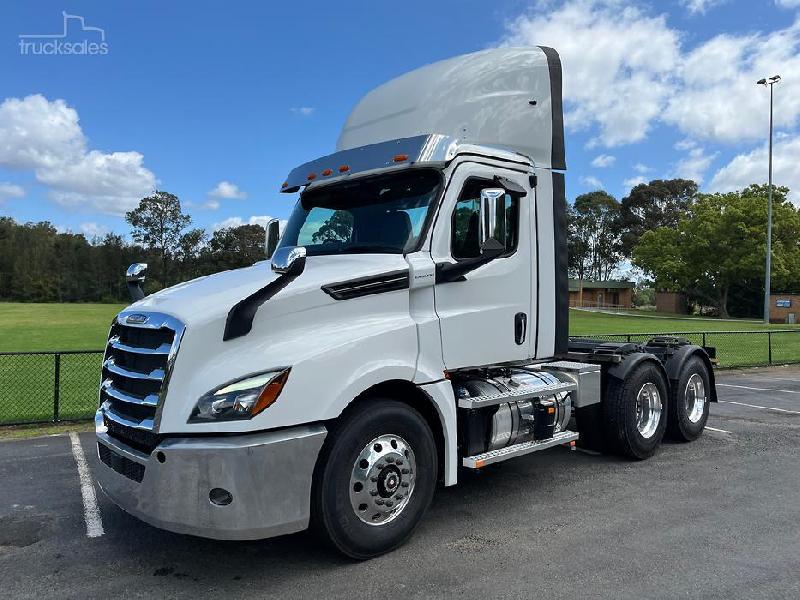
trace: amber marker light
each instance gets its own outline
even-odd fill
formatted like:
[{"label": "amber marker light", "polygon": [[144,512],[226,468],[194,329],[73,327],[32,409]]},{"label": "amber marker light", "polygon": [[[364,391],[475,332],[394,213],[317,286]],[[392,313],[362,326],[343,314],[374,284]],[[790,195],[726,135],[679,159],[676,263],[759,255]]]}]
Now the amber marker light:
[{"label": "amber marker light", "polygon": [[317,177],[316,173],[309,173],[307,177],[307,180],[312,181],[317,178]]},{"label": "amber marker light", "polygon": [[332,174],[333,173],[332,169],[329,168],[324,170],[321,172],[322,176],[328,176]]},{"label": "amber marker light", "polygon": [[255,416],[273,404],[278,398],[288,378],[291,368],[282,372],[268,383],[261,392],[251,411],[251,416]]},{"label": "amber marker light", "polygon": [[350,169],[351,168],[347,165],[343,165],[339,167],[338,170],[341,173],[345,173],[349,171]]},{"label": "amber marker light", "polygon": [[393,161],[396,162],[404,162],[408,160],[408,155],[406,154],[398,154],[393,157]]}]

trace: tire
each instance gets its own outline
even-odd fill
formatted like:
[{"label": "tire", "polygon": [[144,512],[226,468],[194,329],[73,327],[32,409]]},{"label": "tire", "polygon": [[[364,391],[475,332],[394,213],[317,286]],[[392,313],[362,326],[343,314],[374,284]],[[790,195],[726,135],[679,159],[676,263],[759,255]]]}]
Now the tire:
[{"label": "tire", "polygon": [[372,398],[359,405],[362,410],[351,410],[344,415],[329,434],[317,464],[312,491],[312,526],[322,538],[343,554],[358,560],[365,560],[396,549],[412,535],[430,504],[436,487],[438,463],[436,445],[431,429],[420,413],[403,403],[383,398]]},{"label": "tire", "polygon": [[[635,368],[626,380],[611,379],[607,386],[603,413],[606,445],[608,449],[621,455],[638,460],[647,459],[655,453],[666,431],[668,406],[667,384],[661,370],[654,363],[647,361]],[[641,410],[637,407],[637,398],[640,402]]]},{"label": "tire", "polygon": [[687,360],[681,372],[679,380],[671,393],[668,414],[668,434],[670,438],[678,441],[687,442],[695,440],[701,435],[708,419],[709,409],[710,376],[706,365],[700,357],[694,356]]}]

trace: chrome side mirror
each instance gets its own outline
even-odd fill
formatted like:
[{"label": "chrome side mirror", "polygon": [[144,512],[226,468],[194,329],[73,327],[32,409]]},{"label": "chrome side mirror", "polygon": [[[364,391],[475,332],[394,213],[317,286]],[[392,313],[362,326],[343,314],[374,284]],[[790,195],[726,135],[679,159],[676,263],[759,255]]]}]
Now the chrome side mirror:
[{"label": "chrome side mirror", "polygon": [[126,280],[130,296],[133,302],[139,301],[145,297],[143,286],[146,276],[146,272],[148,267],[147,263],[134,263],[129,266],[126,272]]},{"label": "chrome side mirror", "polygon": [[494,237],[497,225],[497,214],[499,201],[505,197],[506,191],[501,188],[488,188],[481,190],[480,196],[479,219],[480,223],[479,232],[479,242],[482,254],[486,250],[495,250],[503,246],[501,242]]},{"label": "chrome side mirror", "polygon": [[280,232],[279,219],[271,219],[266,226],[266,256],[269,260],[273,255],[280,239]]},{"label": "chrome side mirror", "polygon": [[305,247],[299,246],[300,247],[287,246],[276,249],[272,257],[271,267],[274,272],[291,276],[295,276],[299,275],[303,272],[305,265],[307,252]]}]

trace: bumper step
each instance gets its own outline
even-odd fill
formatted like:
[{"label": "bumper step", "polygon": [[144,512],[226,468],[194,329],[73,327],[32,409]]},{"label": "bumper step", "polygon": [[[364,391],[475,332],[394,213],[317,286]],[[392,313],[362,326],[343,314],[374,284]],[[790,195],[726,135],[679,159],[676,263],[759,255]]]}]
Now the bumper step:
[{"label": "bumper step", "polygon": [[508,392],[463,398],[458,400],[458,407],[466,409],[474,409],[497,405],[508,402],[512,402],[528,400],[539,398],[549,397],[559,393],[563,393],[575,391],[577,387],[575,383],[567,382],[543,386],[532,389],[528,387]]},{"label": "bumper step", "polygon": [[481,454],[465,457],[461,460],[464,467],[475,469],[479,469],[488,465],[549,448],[558,445],[567,444],[577,440],[579,436],[578,433],[571,431],[565,431],[554,434],[552,438],[541,440],[525,442],[499,449],[489,451]]}]

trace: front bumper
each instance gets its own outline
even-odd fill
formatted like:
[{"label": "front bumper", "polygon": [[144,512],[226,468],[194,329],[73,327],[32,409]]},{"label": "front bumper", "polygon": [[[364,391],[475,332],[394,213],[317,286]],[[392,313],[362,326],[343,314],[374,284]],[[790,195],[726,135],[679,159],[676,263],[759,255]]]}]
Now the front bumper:
[{"label": "front bumper", "polygon": [[[101,459],[97,476],[101,488],[112,501],[127,512],[159,528],[209,538],[235,540],[260,539],[303,530],[308,526],[312,473],[327,430],[321,425],[300,426],[278,431],[219,437],[182,437],[165,439],[149,456],[125,445],[108,435],[103,424],[102,415],[98,410],[96,421],[98,448],[103,444],[105,458],[114,468]],[[231,493],[232,501],[225,506],[211,503],[208,493],[216,487]]]}]

